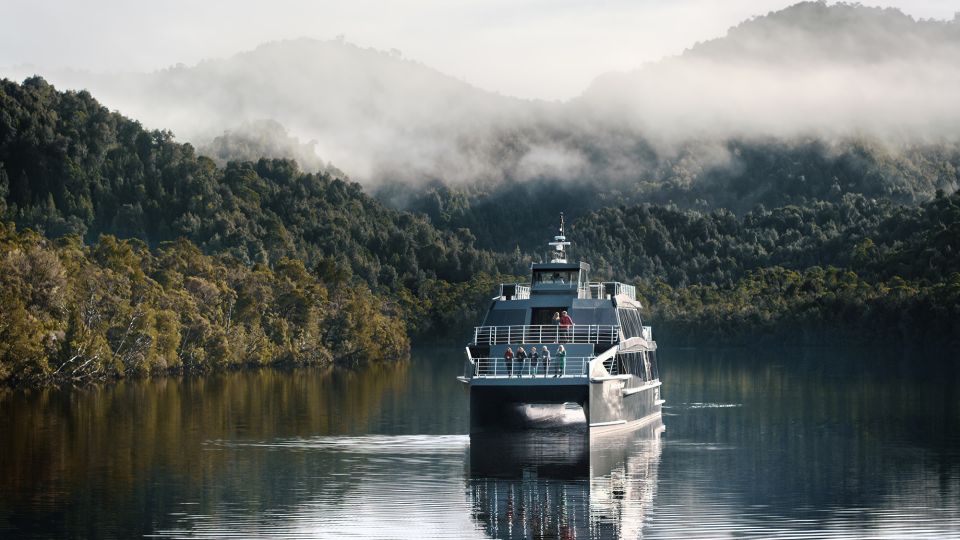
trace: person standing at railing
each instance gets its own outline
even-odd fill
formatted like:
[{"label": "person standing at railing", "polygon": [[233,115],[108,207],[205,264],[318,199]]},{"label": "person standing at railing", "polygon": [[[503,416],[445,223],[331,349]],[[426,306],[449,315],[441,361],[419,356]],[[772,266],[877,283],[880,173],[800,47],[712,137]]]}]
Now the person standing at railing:
[{"label": "person standing at railing", "polygon": [[571,330],[574,323],[572,319],[567,312],[568,311],[563,311],[560,318],[560,325],[564,331],[564,337],[567,342],[569,342],[571,337]]},{"label": "person standing at railing", "polygon": [[551,354],[547,346],[544,345],[542,348],[542,359],[544,363],[544,377],[547,376],[550,369]]},{"label": "person standing at railing", "polygon": [[565,369],[566,351],[562,344],[558,347],[557,355],[556,370],[555,377],[559,377],[565,375]]},{"label": "person standing at railing", "polygon": [[557,343],[559,340],[559,332],[561,321],[561,317],[559,312],[555,312],[552,318],[552,322],[554,326],[553,331],[554,343]]},{"label": "person standing at railing", "polygon": [[532,346],[530,354],[530,362],[531,366],[530,373],[531,377],[534,377],[539,370],[540,357],[538,350],[536,346]]},{"label": "person standing at railing", "polygon": [[513,364],[514,354],[511,347],[508,346],[504,354],[504,359],[507,372],[508,376],[512,376],[513,372]]},{"label": "person standing at railing", "polygon": [[522,344],[518,349],[516,356],[516,360],[520,365],[518,377],[522,377],[526,365],[527,357],[527,353]]}]

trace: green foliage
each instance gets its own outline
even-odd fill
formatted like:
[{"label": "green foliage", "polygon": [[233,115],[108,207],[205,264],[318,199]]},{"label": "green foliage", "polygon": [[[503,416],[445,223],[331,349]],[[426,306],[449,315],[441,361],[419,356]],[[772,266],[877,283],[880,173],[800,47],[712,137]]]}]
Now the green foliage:
[{"label": "green foliage", "polygon": [[[433,182],[413,191],[407,186],[386,185],[380,188],[380,196],[428,214],[435,223],[446,228],[467,227],[477,236],[478,246],[501,250],[505,237],[520,244],[521,250],[541,249],[544,236],[550,236],[559,212],[564,212],[571,221],[604,208],[630,207],[642,204],[708,211],[725,211],[742,215],[760,206],[809,208],[825,202],[841,205],[852,195],[893,204],[915,205],[933,199],[938,189],[952,194],[960,185],[960,144],[945,143],[892,147],[882,142],[865,138],[827,142],[814,138],[793,140],[730,139],[722,143],[694,141],[677,148],[675,153],[661,157],[651,145],[638,140],[622,149],[622,158],[635,173],[626,178],[587,174],[576,181],[547,178],[456,186]],[[609,158],[610,137],[580,138],[568,143],[590,158],[599,160],[598,170],[610,166],[600,158]]]},{"label": "green foliage", "polygon": [[231,163],[220,169],[208,158],[197,156],[192,145],[176,143],[168,131],[146,131],[137,123],[109,111],[85,92],[58,92],[41,78],[30,78],[21,85],[6,80],[0,81],[0,189],[6,208],[1,218],[42,232],[50,238],[76,233],[91,243],[101,234],[140,239],[152,246],[184,236],[207,253],[228,253],[246,264],[272,264],[285,257],[301,259],[310,268],[328,258],[373,288],[416,288],[423,279],[436,278],[462,282],[477,272],[494,270],[501,262],[490,253],[478,250],[469,231],[439,231],[423,216],[391,210],[362,192],[360,185],[333,176],[330,172],[303,174],[294,161],[275,159]]},{"label": "green foliage", "polygon": [[[534,259],[529,253],[552,235],[560,209],[568,212],[574,257],[592,263],[594,279],[618,279],[638,283],[661,337],[669,342],[741,342],[763,338],[809,343],[833,339],[951,342],[960,332],[960,194],[956,193],[960,160],[955,148],[931,146],[892,152],[868,141],[771,143],[732,140],[726,149],[733,162],[718,168],[692,144],[670,160],[655,163],[651,177],[628,183],[534,181],[454,189],[436,184],[414,193],[382,192],[406,200],[430,216],[389,209],[328,167],[318,174],[303,174],[293,161],[279,159],[229,163],[222,169],[164,131],[144,131],[138,124],[104,108],[85,92],[58,92],[37,77],[21,84],[0,81],[0,224],[0,266],[0,383],[25,384],[276,363],[320,364],[377,361],[406,355],[410,339],[458,341],[487,309],[495,283],[516,281]],[[638,146],[631,152],[657,162],[652,149]]]},{"label": "green foliage", "polygon": [[163,243],[152,251],[141,242],[106,236],[86,247],[75,237],[52,242],[35,233],[0,224],[0,310],[0,384],[33,384],[62,381],[82,381],[172,371],[195,371],[223,367],[285,363],[324,365],[335,361],[353,364],[407,357],[410,344],[396,307],[361,286],[342,284],[330,287],[308,271],[299,260],[283,258],[273,265],[246,265],[227,255],[207,256],[187,240]]},{"label": "green foliage", "polygon": [[833,266],[854,269],[862,276],[875,280],[884,280],[899,276],[910,279],[942,280],[960,266],[960,192],[915,207],[901,206],[856,195],[846,195],[838,202],[822,201],[803,206],[792,205],[768,210],[761,207],[739,218],[727,210],[703,212],[653,205],[607,208],[585,216],[572,225],[571,234],[577,241],[577,256],[595,263],[597,277],[626,277],[643,284],[662,281],[676,288],[700,283],[730,286],[753,271],[778,266],[799,270],[817,266]]},{"label": "green foliage", "polygon": [[878,282],[866,281],[853,272],[833,267],[812,267],[800,272],[779,267],[753,271],[730,287],[699,284],[682,288],[674,288],[662,282],[644,288],[643,293],[652,309],[651,317],[658,325],[658,338],[675,345],[708,343],[745,345],[766,342],[770,343],[819,345],[838,342],[860,344],[960,345],[960,273],[954,273],[942,283],[910,281],[898,277]]}]

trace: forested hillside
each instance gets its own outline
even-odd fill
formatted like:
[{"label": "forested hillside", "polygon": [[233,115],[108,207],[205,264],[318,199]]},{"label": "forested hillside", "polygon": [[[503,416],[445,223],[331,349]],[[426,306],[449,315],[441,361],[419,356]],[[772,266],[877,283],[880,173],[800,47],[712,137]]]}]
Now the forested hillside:
[{"label": "forested hillside", "polygon": [[524,261],[475,249],[469,230],[439,231],[424,217],[389,209],[363,193],[358,185],[326,173],[305,175],[292,160],[233,162],[221,169],[190,146],[173,142],[170,132],[143,130],[137,123],[107,110],[85,92],[59,92],[38,77],[19,84],[4,80],[0,87],[0,383],[27,384],[69,380],[83,381],[134,374],[272,363],[351,363],[404,357],[409,346],[408,336],[444,332],[438,325],[462,320],[473,309],[455,309],[450,298],[489,293],[495,265],[520,266]]},{"label": "forested hillside", "polygon": [[581,218],[571,226],[571,235],[579,240],[578,256],[596,262],[595,274],[605,277],[623,277],[638,283],[664,338],[675,343],[746,343],[768,340],[783,343],[818,343],[841,340],[848,343],[960,344],[960,206],[960,191],[913,208],[849,194],[837,203],[823,201],[807,205],[755,210],[740,218],[727,211],[701,212],[649,205],[605,209]]},{"label": "forested hillside", "polygon": [[[767,39],[790,66],[810,76],[826,50],[803,45],[852,32],[873,45],[839,43],[837,57],[824,62],[852,77],[867,69],[887,73],[891,59],[942,68],[935,87],[949,90],[960,48],[956,23],[916,21],[901,14],[856,6],[806,3],[738,25],[729,35],[637,72],[600,78],[582,97],[565,104],[529,103],[486,93],[412,62],[342,43],[282,42],[228,60],[156,74],[143,80],[175,82],[158,111],[179,107],[198,78],[211,84],[203,102],[217,120],[207,127],[219,135],[201,153],[166,130],[150,130],[99,103],[86,91],[59,91],[38,76],[0,86],[0,384],[27,384],[270,363],[353,363],[403,356],[412,339],[459,341],[480,316],[497,281],[524,280],[531,261],[542,260],[560,212],[567,214],[573,257],[592,263],[593,277],[636,282],[659,336],[671,344],[875,342],[960,345],[960,151],[951,102],[935,94],[871,125],[859,116],[832,118],[838,103],[822,100],[821,126],[781,118],[774,133],[751,121],[684,133],[659,132],[633,101],[637,92],[660,92],[649,81],[681,76],[692,66],[721,65],[764,75],[782,68],[757,44]],[[278,112],[313,96],[291,83],[293,101],[252,94],[246,83],[293,72],[303,52],[343,67],[359,58],[367,74],[354,72],[324,91],[357,95],[361,116],[323,100],[308,115],[328,138],[303,144],[296,131],[269,118],[232,131],[223,119],[250,120],[247,109],[234,118],[229,104],[251,100]],[[363,188],[320,157],[334,138],[352,153],[362,149]],[[464,113],[444,117],[421,96],[429,94]],[[890,33],[914,36],[909,50],[891,51]],[[383,92],[360,87],[375,80]],[[422,108],[405,109],[416,95]]]},{"label": "forested hillside", "polygon": [[775,266],[797,269],[819,266],[832,266],[854,269],[863,277],[878,279],[904,278],[937,281],[953,271],[960,271],[960,191],[950,196],[940,195],[933,201],[916,206],[897,205],[885,200],[869,199],[859,195],[848,195],[838,202],[825,201],[767,209],[761,207],[740,217],[726,210],[704,212],[654,205],[608,208],[586,215],[571,226],[571,233],[578,241],[577,255],[595,262],[594,270],[604,276],[619,275],[643,283],[662,281],[676,287],[684,287],[695,283],[730,285],[755,270]]},{"label": "forested hillside", "polygon": [[[398,185],[379,189],[379,196],[428,215],[440,227],[471,229],[481,247],[497,250],[507,236],[526,250],[538,249],[544,235],[542,225],[550,222],[562,211],[573,219],[602,208],[652,203],[702,211],[721,209],[742,215],[761,205],[770,208],[790,205],[804,207],[824,201],[840,205],[851,194],[893,203],[913,205],[932,199],[938,190],[952,194],[960,185],[960,146],[946,143],[893,148],[879,141],[853,139],[831,143],[816,139],[789,142],[772,140],[730,140],[719,146],[688,145],[681,154],[665,160],[653,156],[631,181],[589,178],[574,180],[541,179],[488,185],[450,186],[437,183],[417,190]],[[716,164],[718,153],[726,161],[721,165]]]},{"label": "forested hillside", "polygon": [[227,367],[279,364],[327,365],[335,361],[347,364],[404,358],[410,349],[404,323],[386,300],[373,295],[365,286],[318,278],[295,259],[282,258],[270,267],[260,264],[249,266],[228,255],[208,256],[186,240],[164,243],[152,250],[141,241],[104,236],[89,246],[75,236],[52,241],[39,234],[0,224],[0,384],[40,384],[50,382],[77,382],[172,371],[196,371]]},{"label": "forested hillside", "polygon": [[389,209],[364,193],[359,185],[326,173],[304,174],[292,160],[266,160],[232,163],[220,169],[209,159],[197,155],[191,145],[175,143],[169,131],[145,131],[139,124],[110,111],[85,92],[59,92],[40,78],[30,78],[22,84],[0,81],[0,188],[5,204],[2,217],[54,237],[73,233],[93,241],[100,233],[140,239],[152,246],[162,241],[185,237],[208,252],[227,253],[248,264],[273,262],[285,257],[296,257],[311,269],[322,263],[357,275],[373,287],[416,289],[421,280],[434,277],[450,281],[464,281],[480,271],[493,272],[500,261],[475,247],[472,234],[465,230],[438,231],[424,217]]}]

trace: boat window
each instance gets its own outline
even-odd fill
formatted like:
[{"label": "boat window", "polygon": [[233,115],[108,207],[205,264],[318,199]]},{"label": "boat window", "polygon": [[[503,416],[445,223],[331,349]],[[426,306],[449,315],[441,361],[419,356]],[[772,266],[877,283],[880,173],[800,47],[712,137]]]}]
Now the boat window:
[{"label": "boat window", "polygon": [[616,312],[608,307],[599,307],[595,308],[587,307],[579,307],[568,310],[575,324],[608,325],[617,325]]},{"label": "boat window", "polygon": [[502,326],[525,325],[526,309],[496,309],[489,312],[483,324],[485,326]]},{"label": "boat window", "polygon": [[567,284],[576,283],[580,272],[576,270],[538,270],[533,273],[534,284]]}]

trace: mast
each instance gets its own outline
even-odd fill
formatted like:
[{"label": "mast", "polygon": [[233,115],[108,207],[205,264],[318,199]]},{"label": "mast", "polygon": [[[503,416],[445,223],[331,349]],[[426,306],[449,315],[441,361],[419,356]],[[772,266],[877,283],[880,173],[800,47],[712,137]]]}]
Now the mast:
[{"label": "mast", "polygon": [[547,244],[554,248],[554,254],[551,263],[567,263],[565,247],[572,244],[566,240],[564,229],[564,216],[561,211],[560,220],[559,234],[554,237],[554,241]]}]

